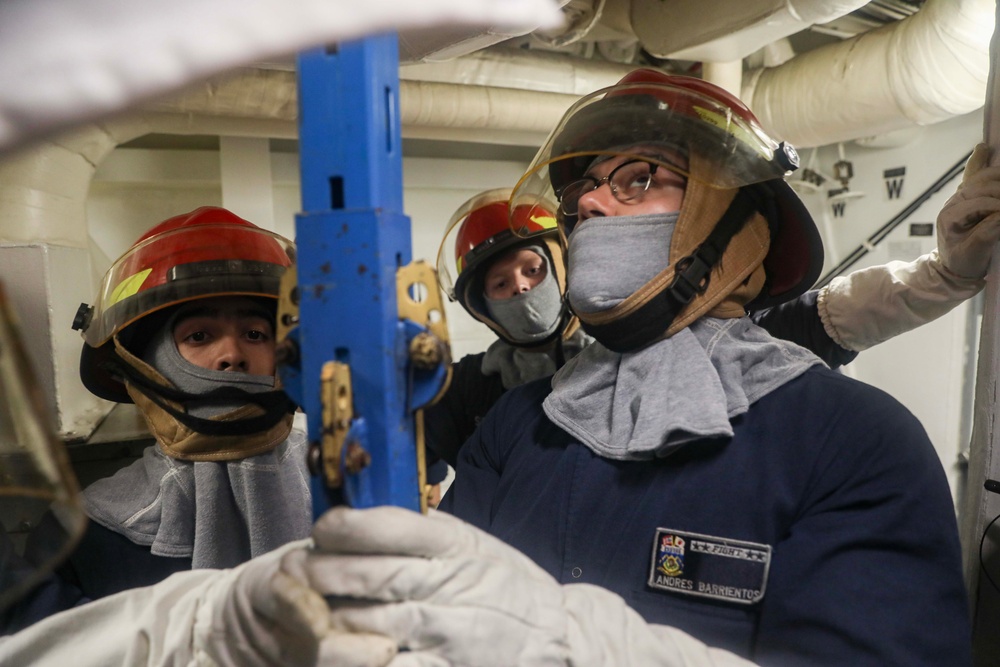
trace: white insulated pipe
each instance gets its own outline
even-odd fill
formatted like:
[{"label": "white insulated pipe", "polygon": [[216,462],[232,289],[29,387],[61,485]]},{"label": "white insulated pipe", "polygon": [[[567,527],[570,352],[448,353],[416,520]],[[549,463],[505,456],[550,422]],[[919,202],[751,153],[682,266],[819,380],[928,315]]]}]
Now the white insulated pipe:
[{"label": "white insulated pipe", "polygon": [[[295,138],[296,134],[297,101],[295,73],[275,70],[245,70],[236,75],[198,85],[178,97],[148,105],[146,110],[101,124],[86,126],[60,137],[7,156],[0,164],[0,243],[46,243],[76,247],[88,247],[85,204],[92,177],[102,160],[118,145],[145,134],[201,134],[252,137]],[[462,129],[526,130],[543,136],[576,99],[577,95],[471,85],[400,81],[401,117],[404,126]]]},{"label": "white insulated pipe", "polygon": [[803,54],[778,67],[750,72],[745,79],[742,98],[752,108],[764,127],[800,148],[830,144],[918,125],[927,125],[979,109],[984,104],[989,65],[989,42],[993,31],[995,0],[928,0],[921,10],[906,19],[840,43],[829,45]]},{"label": "white insulated pipe", "polygon": [[[401,82],[418,81],[509,88],[527,91],[559,93],[581,96],[614,84],[637,66],[598,60],[587,60],[558,53],[499,48],[474,53],[452,61],[408,64],[400,68]],[[406,95],[404,86],[401,93],[404,105]]]},{"label": "white insulated pipe", "polygon": [[541,137],[550,131],[565,112],[580,96],[574,95],[490,87],[407,81],[400,81],[401,119],[404,128],[410,126],[461,129],[513,130],[539,133]]},{"label": "white insulated pipe", "polygon": [[271,138],[293,138],[297,135],[294,120],[268,118],[207,116],[190,112],[141,112],[100,125],[89,125],[6,156],[0,163],[0,244],[40,243],[85,248],[89,245],[85,203],[94,173],[105,157],[120,144],[146,134],[203,134]]},{"label": "white insulated pipe", "polygon": [[[140,117],[150,124],[149,132],[249,136],[239,126],[241,121],[269,123],[276,133],[270,136],[295,136],[297,112],[297,82],[294,72],[275,70],[250,70],[236,76],[198,86],[175,98],[147,106],[148,112]],[[400,80],[400,116],[403,127],[466,129],[484,129],[547,133],[579,95],[570,93],[537,91],[503,87],[409,80]]]},{"label": "white insulated pipe", "polygon": [[740,97],[741,93],[743,73],[742,60],[724,62],[702,62],[702,73],[703,79],[720,87],[735,96]]}]

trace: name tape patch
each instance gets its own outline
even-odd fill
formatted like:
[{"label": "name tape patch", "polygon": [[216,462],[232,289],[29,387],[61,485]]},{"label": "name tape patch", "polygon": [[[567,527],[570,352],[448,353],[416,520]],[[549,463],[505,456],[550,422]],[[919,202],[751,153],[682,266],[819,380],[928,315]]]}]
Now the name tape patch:
[{"label": "name tape patch", "polygon": [[648,586],[680,594],[703,597],[740,604],[755,604],[764,598],[771,556],[770,545],[749,542],[663,528],[658,528],[654,540]]}]

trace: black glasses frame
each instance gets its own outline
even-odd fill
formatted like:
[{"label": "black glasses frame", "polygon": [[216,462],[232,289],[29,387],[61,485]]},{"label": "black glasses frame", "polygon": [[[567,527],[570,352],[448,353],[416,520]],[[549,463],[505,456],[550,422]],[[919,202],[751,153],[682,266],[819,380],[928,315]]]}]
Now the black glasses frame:
[{"label": "black glasses frame", "polygon": [[[641,197],[648,191],[657,170],[661,165],[651,159],[635,158],[624,162],[616,167],[606,176],[600,179],[587,176],[573,181],[561,188],[557,195],[557,199],[560,203],[560,209],[564,216],[577,216],[579,199],[586,194],[600,188],[604,183],[608,184],[614,197],[620,202],[625,203]],[[637,163],[644,163],[649,165],[650,169],[649,175],[650,179],[646,181],[645,186],[642,190],[624,198],[620,194],[622,189],[614,180],[619,171],[625,167]],[[565,193],[575,188],[579,190],[578,194],[572,198],[572,211],[567,206],[568,202],[565,198]],[[587,186],[588,181],[591,185]]]}]

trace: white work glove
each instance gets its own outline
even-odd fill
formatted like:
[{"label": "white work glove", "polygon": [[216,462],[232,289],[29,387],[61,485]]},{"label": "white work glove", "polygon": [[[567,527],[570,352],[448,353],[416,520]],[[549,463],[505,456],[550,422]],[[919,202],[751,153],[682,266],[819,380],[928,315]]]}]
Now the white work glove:
[{"label": "white work glove", "polygon": [[616,594],[587,584],[561,585],[526,556],[493,537],[449,515],[433,511],[427,516],[390,506],[367,510],[333,509],[318,520],[313,531],[315,550],[290,552],[283,560],[282,569],[311,589],[331,597],[330,625],[343,631],[370,633],[396,638],[400,650],[390,667],[461,665],[496,667],[547,665],[657,665],[667,667],[740,667],[752,664],[728,652],[711,648],[677,629],[649,625]]},{"label": "white work glove", "polygon": [[198,569],[175,574],[154,586],[127,590],[46,618],[13,635],[0,638],[0,664],[39,667],[104,667],[111,665],[146,667],[252,667],[277,666],[383,667],[395,656],[397,641],[386,637],[342,632],[331,627],[327,604],[321,596],[279,570],[282,556],[307,550],[312,541],[305,540],[261,556],[233,570]]},{"label": "white work glove", "polygon": [[857,271],[835,279],[818,294],[818,308],[825,330],[837,344],[848,350],[861,351],[925,324],[945,314],[983,289],[993,249],[1000,236],[1000,167],[985,167],[991,150],[984,144],[978,144],[967,163],[962,182],[953,196],[948,200],[937,218],[938,249],[909,263],[897,261]]},{"label": "white work glove", "polygon": [[938,247],[942,261],[946,268],[958,276],[971,279],[979,279],[985,277],[993,250],[1000,236],[1000,166],[986,167],[991,152],[989,147],[981,143],[976,146],[965,168],[963,179],[956,192],[945,204],[937,219]]},{"label": "white work glove", "polygon": [[328,607],[322,596],[280,570],[281,558],[291,553],[305,553],[311,541],[303,540],[252,560],[232,570],[220,572],[205,589],[196,614],[193,640],[196,663],[240,667],[289,667],[321,665],[352,667],[381,667],[388,664],[396,652],[396,642],[386,637],[337,631],[330,627]]}]

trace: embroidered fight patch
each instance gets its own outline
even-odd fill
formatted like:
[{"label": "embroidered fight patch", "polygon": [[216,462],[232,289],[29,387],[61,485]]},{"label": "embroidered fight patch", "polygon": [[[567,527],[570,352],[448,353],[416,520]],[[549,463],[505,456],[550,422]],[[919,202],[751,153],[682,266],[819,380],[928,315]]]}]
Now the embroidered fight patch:
[{"label": "embroidered fight patch", "polygon": [[764,598],[771,556],[771,545],[761,544],[667,529],[658,527],[654,541],[648,586],[681,594],[708,598],[741,604],[755,604]]}]

